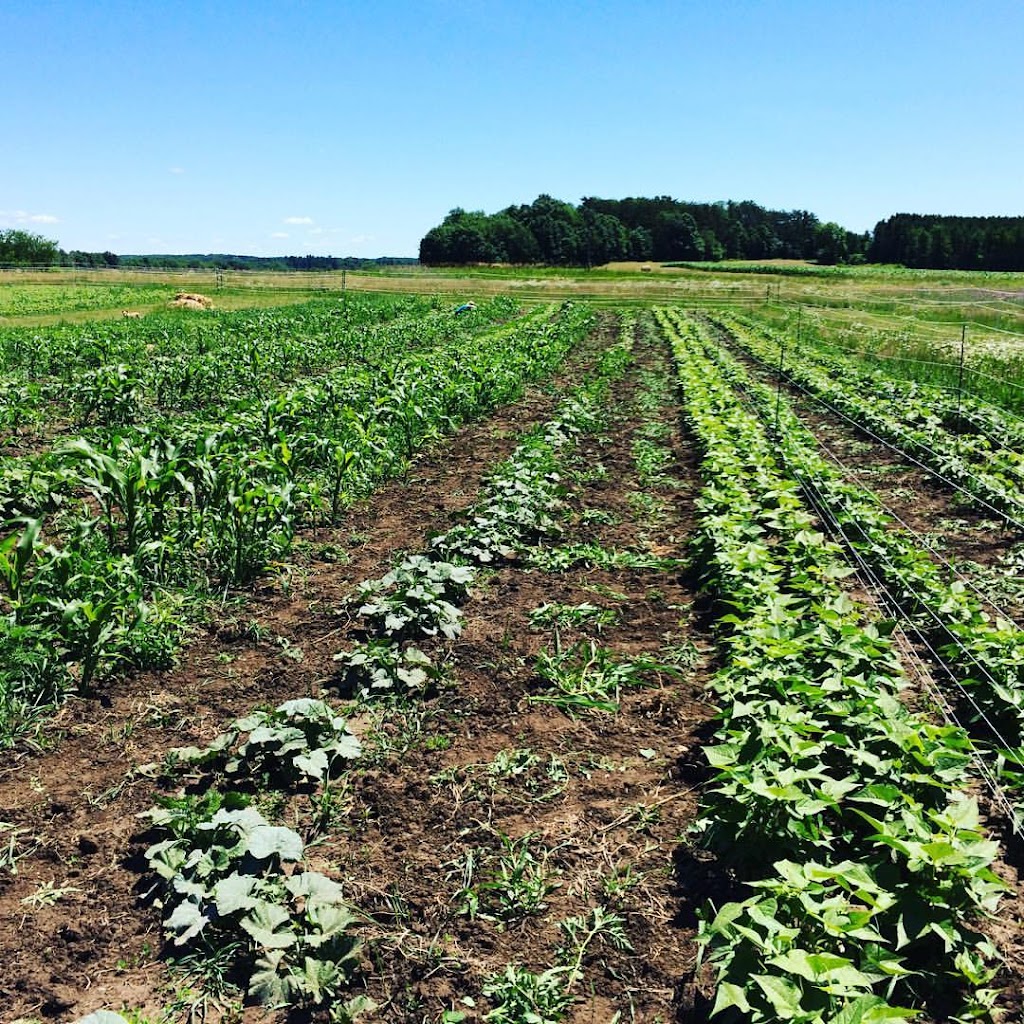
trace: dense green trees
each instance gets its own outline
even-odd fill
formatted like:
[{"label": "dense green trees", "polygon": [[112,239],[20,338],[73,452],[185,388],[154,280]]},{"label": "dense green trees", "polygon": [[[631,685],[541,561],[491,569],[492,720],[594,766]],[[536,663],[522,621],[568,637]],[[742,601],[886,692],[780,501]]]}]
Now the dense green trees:
[{"label": "dense green trees", "polygon": [[493,215],[456,208],[421,240],[420,261],[428,265],[487,262],[590,266],[623,259],[694,260],[793,258],[816,259],[831,264],[862,256],[869,239],[867,235],[856,235],[833,223],[823,224],[807,211],[770,211],[752,202],[687,203],[668,197],[621,199],[584,198],[578,207],[542,194],[532,204],[509,207]]},{"label": "dense green trees", "polygon": [[900,263],[910,267],[945,269],[976,269],[1006,271],[1024,270],[1024,217],[967,217],[932,215],[898,214],[877,223],[867,255],[871,262]]},{"label": "dense green trees", "polygon": [[0,265],[25,266],[53,265],[59,261],[60,252],[56,243],[39,235],[15,229],[0,230]]}]

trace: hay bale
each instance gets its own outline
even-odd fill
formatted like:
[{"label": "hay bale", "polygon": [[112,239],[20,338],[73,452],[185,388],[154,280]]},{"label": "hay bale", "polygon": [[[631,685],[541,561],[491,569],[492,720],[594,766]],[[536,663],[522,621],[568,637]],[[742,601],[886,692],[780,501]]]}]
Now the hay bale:
[{"label": "hay bale", "polygon": [[122,310],[122,317],[132,319],[142,319],[142,313],[138,311],[126,310]]},{"label": "hay bale", "polygon": [[212,307],[213,303],[209,297],[198,293],[178,292],[170,305],[180,308],[197,309],[207,309]]}]

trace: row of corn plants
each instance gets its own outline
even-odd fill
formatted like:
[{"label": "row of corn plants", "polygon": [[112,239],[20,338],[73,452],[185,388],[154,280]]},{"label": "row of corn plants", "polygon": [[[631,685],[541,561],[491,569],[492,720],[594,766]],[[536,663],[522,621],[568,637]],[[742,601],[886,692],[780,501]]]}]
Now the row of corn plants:
[{"label": "row of corn plants", "polygon": [[[944,396],[894,379],[881,372],[862,371],[853,362],[836,355],[825,356],[805,348],[784,358],[790,339],[746,317],[716,315],[712,319],[744,351],[775,372],[783,362],[782,373],[835,410],[882,439],[1016,523],[1024,523],[1024,457],[1018,449],[1019,439],[1010,419],[970,397]],[[1000,427],[994,420],[1007,421]]]},{"label": "row of corn plants", "polygon": [[704,589],[719,602],[725,663],[712,683],[719,707],[717,741],[705,750],[715,774],[706,790],[695,832],[752,894],[702,914],[699,940],[718,973],[714,1011],[753,1021],[791,1020],[806,1024],[913,1019],[923,1006],[936,1011],[960,999],[959,1020],[985,1019],[998,994],[990,985],[997,953],[975,928],[976,916],[994,910],[1005,886],[991,868],[997,846],[985,836],[975,802],[964,793],[971,746],[963,731],[908,711],[899,698],[905,680],[885,621],[870,616],[850,598],[839,582],[850,572],[838,547],[825,539],[800,497],[799,485],[778,461],[774,443],[705,353],[697,326],[678,315],[658,310],[658,319],[675,355],[684,417],[703,449],[704,488],[698,503],[702,520],[694,555]]},{"label": "row of corn plants", "polygon": [[456,318],[437,299],[346,296],[341,300],[320,300],[284,309],[210,313],[189,317],[168,313],[135,320],[0,331],[0,423],[14,428],[59,414],[81,426],[122,427],[191,412],[209,416],[258,399],[289,381],[346,362],[372,362],[378,353],[447,343],[490,322],[514,315],[514,303],[504,298],[485,303],[470,314]]},{"label": "row of corn plants", "polygon": [[330,520],[383,479],[403,471],[416,450],[467,419],[519,396],[526,381],[548,375],[591,326],[589,313],[569,305],[552,317],[550,308],[426,353],[395,353],[380,365],[342,370],[281,393],[221,424],[195,424],[174,438],[152,429],[110,437],[103,446],[78,438],[28,466],[8,497],[7,520],[0,542],[2,605],[0,648],[20,652],[0,673],[0,723],[53,701],[66,688],[88,689],[101,669],[122,662],[148,666],[168,664],[181,631],[175,612],[182,588],[241,583],[287,557],[298,526]]},{"label": "row of corn plants", "polygon": [[828,504],[829,513],[854,551],[884,581],[890,594],[937,651],[964,694],[958,705],[980,741],[993,752],[991,762],[1016,791],[1024,784],[1021,772],[1024,755],[1024,632],[1010,620],[990,613],[977,593],[922,550],[909,535],[897,529],[872,492],[849,482],[838,467],[823,456],[813,434],[774,390],[750,378],[738,361],[705,336],[705,350],[729,382],[749,396],[766,420],[778,420],[777,450],[784,465]]}]

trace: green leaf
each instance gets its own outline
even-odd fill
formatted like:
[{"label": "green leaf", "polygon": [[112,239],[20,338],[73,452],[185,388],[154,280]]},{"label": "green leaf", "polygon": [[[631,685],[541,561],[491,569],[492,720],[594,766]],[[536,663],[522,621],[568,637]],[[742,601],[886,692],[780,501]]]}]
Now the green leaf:
[{"label": "green leaf", "polygon": [[218,914],[224,918],[240,910],[247,910],[256,905],[257,900],[251,895],[257,881],[255,877],[234,873],[216,883],[213,892]]},{"label": "green leaf", "polygon": [[329,767],[327,752],[322,749],[317,749],[306,755],[296,755],[292,760],[296,769],[308,778],[319,780],[323,780],[327,774]]},{"label": "green leaf", "polygon": [[272,1008],[284,1006],[289,1002],[289,991],[285,980],[277,971],[284,954],[282,950],[269,950],[255,962],[254,969],[249,982],[248,995],[261,1005]]},{"label": "green leaf", "polygon": [[742,748],[739,744],[726,743],[713,746],[704,747],[705,756],[711,766],[717,768],[723,768],[735,764]]},{"label": "green leaf", "polygon": [[356,918],[347,906],[331,902],[327,902],[311,897],[307,907],[307,915],[312,926],[317,929],[317,934],[307,933],[305,939],[310,946],[322,945],[343,933],[356,922]]},{"label": "green leaf", "polygon": [[763,991],[778,1015],[784,1019],[791,1019],[802,1012],[800,1003],[802,992],[796,984],[786,979],[770,975],[752,975],[751,977]]},{"label": "green leaf", "polygon": [[354,759],[360,756],[362,752],[362,748],[360,740],[356,736],[349,734],[342,734],[336,738],[334,742],[326,749],[335,757],[342,757],[348,759]]},{"label": "green leaf", "polygon": [[296,897],[316,898],[325,903],[343,903],[343,891],[341,885],[332,879],[318,872],[312,871],[307,871],[300,874],[295,874],[285,879],[285,886],[289,893]]},{"label": "green leaf", "polygon": [[266,949],[286,949],[296,944],[298,938],[291,930],[291,919],[287,910],[276,904],[259,901],[247,916],[240,921],[240,926],[252,937],[255,942]]},{"label": "green leaf", "polygon": [[713,1016],[722,1010],[734,1006],[744,1013],[752,1013],[743,988],[733,983],[723,981],[719,984],[714,1007],[709,1016]]},{"label": "green leaf", "polygon": [[184,945],[192,938],[201,932],[210,921],[210,917],[203,913],[197,905],[187,901],[179,904],[165,922],[165,931],[169,934],[175,933],[174,944],[178,946]]},{"label": "green leaf", "polygon": [[[864,995],[847,1004],[839,1013],[829,1019],[828,1024],[864,1024],[868,1020],[877,1020],[884,1019],[874,1015],[870,1017],[864,1016],[870,1012],[877,1010],[892,1010],[882,997],[874,995]],[[903,1011],[897,1011],[902,1015]]]},{"label": "green leaf", "polygon": [[301,837],[292,830],[284,827],[261,824],[254,827],[248,836],[247,851],[256,859],[265,859],[277,854],[282,861],[297,861],[301,859],[304,847]]}]

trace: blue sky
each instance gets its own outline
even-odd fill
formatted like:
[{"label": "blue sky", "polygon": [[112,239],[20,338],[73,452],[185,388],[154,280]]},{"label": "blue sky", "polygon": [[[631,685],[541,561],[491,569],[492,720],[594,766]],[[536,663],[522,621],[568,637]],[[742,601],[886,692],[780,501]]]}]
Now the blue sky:
[{"label": "blue sky", "polygon": [[17,227],[57,239],[63,248],[121,252],[230,252],[254,254],[416,255],[419,239],[454,206],[492,211],[548,193],[562,199],[666,195],[692,200],[751,199],[771,208],[803,208],[858,231],[895,212],[1024,215],[1024,3],[999,0],[945,3],[856,0],[542,2],[505,0],[173,2],[169,0],[0,0],[0,228]]}]

